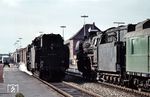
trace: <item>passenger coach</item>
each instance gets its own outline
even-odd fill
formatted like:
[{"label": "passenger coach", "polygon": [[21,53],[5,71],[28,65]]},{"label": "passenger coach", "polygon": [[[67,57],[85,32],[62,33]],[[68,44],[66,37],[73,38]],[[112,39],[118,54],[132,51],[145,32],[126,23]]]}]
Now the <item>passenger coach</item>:
[{"label": "passenger coach", "polygon": [[133,85],[138,85],[138,87],[142,87],[149,88],[150,82],[150,19],[148,19],[144,21],[139,23],[136,25],[130,25],[128,29],[128,33],[126,35],[126,71],[129,76],[130,82],[132,82],[135,84]]}]

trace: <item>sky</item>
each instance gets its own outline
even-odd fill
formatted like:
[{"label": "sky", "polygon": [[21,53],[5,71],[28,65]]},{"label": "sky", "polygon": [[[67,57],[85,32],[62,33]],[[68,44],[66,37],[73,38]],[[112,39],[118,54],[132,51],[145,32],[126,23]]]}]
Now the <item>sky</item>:
[{"label": "sky", "polygon": [[[149,18],[150,18],[150,0],[0,0],[0,53],[7,53],[14,52],[16,48],[18,48],[20,44],[23,47],[25,47],[32,42],[33,39],[41,33],[38,32],[48,33],[61,34],[62,36],[62,28],[59,27],[63,25],[67,27],[64,30],[65,34],[64,36],[66,41],[68,39],[80,30],[81,26],[82,28],[84,23],[83,18],[80,17],[83,15],[88,15],[88,18],[84,19],[86,23],[91,24],[94,22],[97,27],[103,31],[109,28],[117,25],[112,22],[125,22],[125,24],[133,23],[137,23]],[[16,41],[20,38],[22,38],[20,43],[16,44],[15,45]]]}]

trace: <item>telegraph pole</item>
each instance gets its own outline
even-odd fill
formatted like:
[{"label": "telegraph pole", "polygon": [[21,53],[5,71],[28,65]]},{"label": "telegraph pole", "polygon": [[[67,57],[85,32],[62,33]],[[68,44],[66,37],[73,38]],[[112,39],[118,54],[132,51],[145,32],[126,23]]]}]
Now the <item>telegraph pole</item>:
[{"label": "telegraph pole", "polygon": [[123,22],[113,22],[114,24],[118,24],[117,31],[118,29],[118,40],[116,41],[120,42],[120,31],[119,26],[122,24],[126,24]]},{"label": "telegraph pole", "polygon": [[64,40],[64,28],[65,30],[66,26],[60,26],[62,29],[62,36]]},{"label": "telegraph pole", "polygon": [[84,38],[86,36],[85,27],[85,18],[89,18],[88,17],[87,15],[83,15],[80,17],[84,19]]}]

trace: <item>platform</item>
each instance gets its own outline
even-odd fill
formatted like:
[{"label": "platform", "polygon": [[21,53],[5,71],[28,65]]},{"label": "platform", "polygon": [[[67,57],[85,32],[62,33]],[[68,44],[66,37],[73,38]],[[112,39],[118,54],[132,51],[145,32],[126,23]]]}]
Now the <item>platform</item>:
[{"label": "platform", "polygon": [[50,88],[46,85],[41,82],[30,75],[29,75],[26,73],[21,71],[15,66],[11,66],[11,68],[7,67],[4,68],[4,82],[2,83],[0,83],[0,97],[15,97],[16,93],[19,92],[23,94],[24,96],[25,97],[60,97],[62,96],[56,93],[58,92],[56,92]]}]

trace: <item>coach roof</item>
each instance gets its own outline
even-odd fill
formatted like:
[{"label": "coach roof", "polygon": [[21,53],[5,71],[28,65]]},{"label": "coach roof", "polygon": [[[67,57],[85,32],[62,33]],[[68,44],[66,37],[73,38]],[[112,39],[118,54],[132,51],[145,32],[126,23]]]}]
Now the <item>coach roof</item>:
[{"label": "coach roof", "polygon": [[[135,30],[132,31],[127,33],[125,36],[126,38],[129,37],[133,37],[145,35],[143,36],[148,35],[150,35],[150,19],[148,19],[142,22],[140,22],[135,26]],[[130,24],[129,26],[128,24],[128,30],[129,28]]]}]

